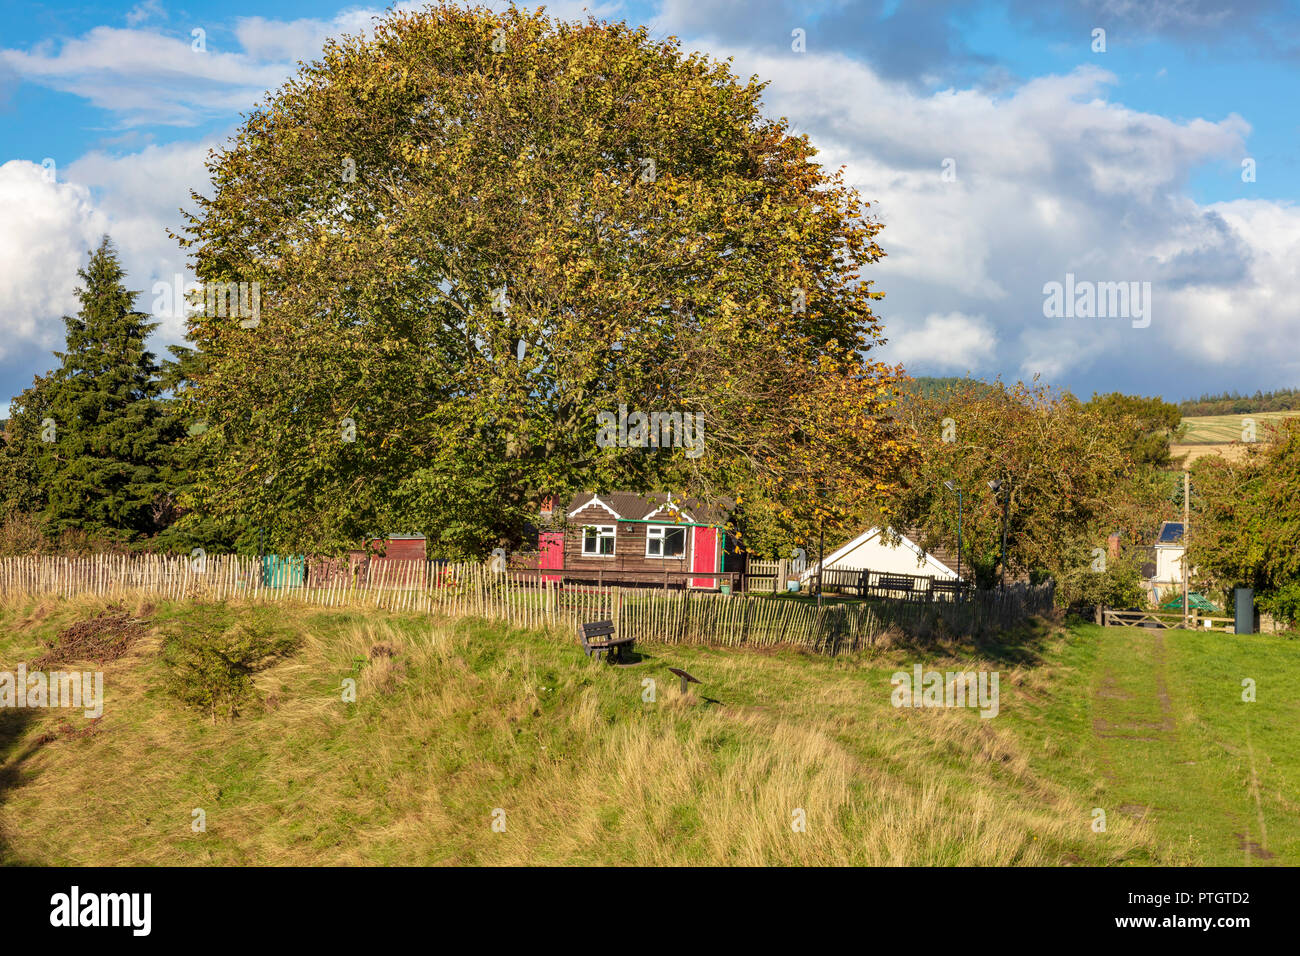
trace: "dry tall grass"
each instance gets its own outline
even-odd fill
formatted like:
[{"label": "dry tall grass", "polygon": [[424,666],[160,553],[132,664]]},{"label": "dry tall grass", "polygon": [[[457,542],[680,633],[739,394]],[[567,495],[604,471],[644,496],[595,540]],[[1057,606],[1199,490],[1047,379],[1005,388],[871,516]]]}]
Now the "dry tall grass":
[{"label": "dry tall grass", "polygon": [[[586,660],[565,635],[509,631],[488,623],[310,609],[141,604],[135,613],[153,615],[151,635],[105,669],[105,717],[85,734],[81,716],[26,712],[27,724],[0,730],[0,860],[52,864],[508,864],[969,865],[1108,863],[1151,854],[1151,836],[1141,823],[1118,819],[1107,834],[1092,834],[1087,797],[1040,775],[1015,735],[971,711],[897,710],[889,705],[891,659],[834,661],[797,654],[651,647],[640,665],[616,669]],[[162,632],[211,615],[264,615],[302,638],[297,655],[257,677],[265,711],[229,724],[210,725],[163,695],[158,650]],[[46,602],[4,608],[0,668],[13,666],[48,631],[99,609],[97,602]],[[664,664],[684,666],[706,679],[701,692],[682,697]],[[347,676],[357,680],[358,703],[344,704],[340,687]],[[206,832],[191,831],[195,808],[206,811]],[[655,703],[641,700],[646,677],[656,681]],[[1003,691],[1003,711],[1021,705],[1011,688]],[[793,828],[800,810],[807,828]]]}]

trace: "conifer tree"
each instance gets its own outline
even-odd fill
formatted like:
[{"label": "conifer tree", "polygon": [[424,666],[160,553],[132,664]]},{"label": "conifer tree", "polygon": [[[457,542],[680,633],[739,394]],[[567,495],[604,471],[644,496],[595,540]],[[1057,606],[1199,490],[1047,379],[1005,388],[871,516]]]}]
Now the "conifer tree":
[{"label": "conifer tree", "polygon": [[33,383],[11,401],[9,420],[5,423],[3,446],[0,450],[0,516],[7,518],[18,515],[33,516],[44,510],[47,499],[42,464],[52,453],[51,443],[42,442],[42,435],[53,439],[55,432],[46,428],[50,389],[56,373],[48,372],[34,377]]},{"label": "conifer tree", "polygon": [[45,415],[52,420],[56,435],[49,454],[41,454],[39,471],[46,498],[45,512],[53,532],[74,528],[91,535],[132,538],[157,531],[167,520],[158,505],[166,496],[160,470],[176,426],[164,414],[159,395],[161,387],[155,358],[144,343],[156,325],[134,307],[138,292],[128,291],[116,250],[107,235],[79,274],[84,285],[76,291],[82,307],[76,316],[65,316],[66,351],[54,354],[62,361],[49,385]]}]

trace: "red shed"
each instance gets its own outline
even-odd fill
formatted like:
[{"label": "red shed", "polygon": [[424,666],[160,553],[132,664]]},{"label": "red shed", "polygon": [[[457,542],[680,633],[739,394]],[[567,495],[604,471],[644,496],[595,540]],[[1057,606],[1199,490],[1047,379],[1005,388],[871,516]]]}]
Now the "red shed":
[{"label": "red shed", "polygon": [[360,565],[372,580],[381,578],[394,583],[415,583],[423,581],[426,564],[426,540],[423,534],[391,534],[367,540],[366,548],[349,551],[353,567]]}]

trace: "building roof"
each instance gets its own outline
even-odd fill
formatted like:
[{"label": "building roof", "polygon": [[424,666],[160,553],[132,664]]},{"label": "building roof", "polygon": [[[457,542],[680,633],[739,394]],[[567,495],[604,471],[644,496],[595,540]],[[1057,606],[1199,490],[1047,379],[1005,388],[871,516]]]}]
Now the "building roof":
[{"label": "building roof", "polygon": [[[952,570],[955,575],[959,563],[956,552],[941,544],[927,550],[926,553],[936,559],[945,567]],[[915,527],[906,529],[905,535],[911,542],[919,542],[922,536],[920,529]],[[963,578],[970,578],[974,572],[969,562],[960,562]]]},{"label": "building roof", "polygon": [[[907,535],[900,534],[899,547],[905,548],[917,555],[924,567],[918,564],[918,573],[924,573],[927,567],[931,573],[936,571],[942,574],[949,574],[956,577],[956,556],[949,557],[946,550],[936,549],[926,551]],[[827,556],[825,562],[827,568],[832,568],[839,559],[881,533],[881,529],[873,526]],[[818,564],[814,563],[802,576],[805,580],[816,575]],[[963,577],[970,577],[970,568],[962,567]]]},{"label": "building roof", "polygon": [[687,522],[707,525],[720,526],[725,524],[733,504],[725,499],[713,504],[694,498],[683,498],[669,492],[660,492],[643,494],[628,492],[583,492],[575,495],[569,503],[565,513],[571,517],[594,501],[612,513],[616,520],[642,520],[655,516],[671,520],[670,515],[676,511]]},{"label": "building roof", "polygon": [[[1193,591],[1188,593],[1188,606],[1193,609],[1217,613],[1219,608],[1198,592]],[[1182,596],[1178,595],[1161,606],[1162,609],[1182,610]]]},{"label": "building roof", "polygon": [[1177,522],[1165,521],[1162,525],[1157,540],[1157,545],[1176,545],[1181,544],[1184,532],[1184,526],[1182,522]]}]

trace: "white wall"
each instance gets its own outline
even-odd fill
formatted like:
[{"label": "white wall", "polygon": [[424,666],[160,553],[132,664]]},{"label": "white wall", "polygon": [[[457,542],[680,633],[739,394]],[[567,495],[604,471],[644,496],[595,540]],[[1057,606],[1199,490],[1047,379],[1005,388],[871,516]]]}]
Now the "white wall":
[{"label": "white wall", "polygon": [[828,570],[868,570],[916,575],[933,576],[940,579],[956,579],[956,573],[950,569],[946,569],[932,556],[918,565],[918,553],[905,539],[895,548],[884,543],[880,532],[876,531],[864,541],[826,565]]},{"label": "white wall", "polygon": [[1168,546],[1159,546],[1155,547],[1156,569],[1155,575],[1151,580],[1160,584],[1181,583],[1182,575],[1182,560],[1185,550],[1180,546],[1176,547]]}]

